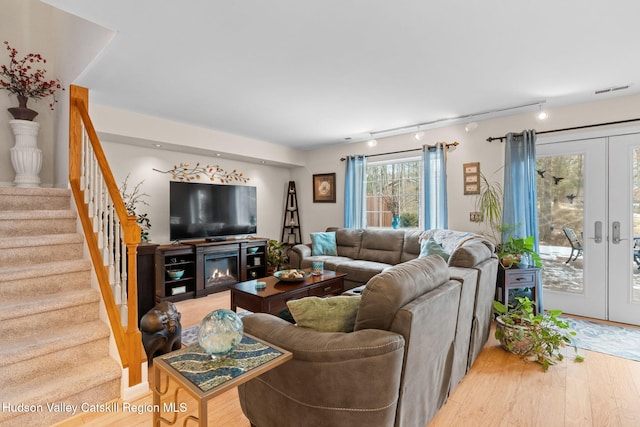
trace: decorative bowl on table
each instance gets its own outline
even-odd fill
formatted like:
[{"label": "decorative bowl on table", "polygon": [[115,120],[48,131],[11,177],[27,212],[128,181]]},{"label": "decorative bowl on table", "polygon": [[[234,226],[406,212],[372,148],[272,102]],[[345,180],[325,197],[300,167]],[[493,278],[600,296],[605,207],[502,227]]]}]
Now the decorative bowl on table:
[{"label": "decorative bowl on table", "polygon": [[219,309],[211,312],[202,320],[198,332],[198,344],[214,359],[221,359],[229,355],[241,342],[243,335],[243,323],[236,313],[227,309]]},{"label": "decorative bowl on table", "polygon": [[181,269],[170,269],[166,271],[168,272],[167,273],[171,279],[176,280],[181,279],[184,274],[185,270]]},{"label": "decorative bowl on table", "polygon": [[287,282],[291,282],[302,281],[306,279],[309,274],[309,272],[303,270],[295,269],[284,270],[276,271],[273,275],[281,281]]}]

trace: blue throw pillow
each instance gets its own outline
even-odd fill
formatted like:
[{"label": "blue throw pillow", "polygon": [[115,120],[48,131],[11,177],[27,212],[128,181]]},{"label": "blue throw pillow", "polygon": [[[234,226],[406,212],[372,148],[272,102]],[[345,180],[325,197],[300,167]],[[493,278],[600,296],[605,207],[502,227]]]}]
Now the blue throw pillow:
[{"label": "blue throw pillow", "polygon": [[437,242],[432,238],[427,239],[429,240],[423,240],[421,243],[421,251],[418,258],[422,258],[434,254],[439,255],[446,261],[448,261],[450,254],[443,249],[442,245]]},{"label": "blue throw pillow", "polygon": [[322,255],[337,256],[337,250],[336,237],[335,232],[319,232],[315,233],[311,233],[312,249],[312,256]]}]

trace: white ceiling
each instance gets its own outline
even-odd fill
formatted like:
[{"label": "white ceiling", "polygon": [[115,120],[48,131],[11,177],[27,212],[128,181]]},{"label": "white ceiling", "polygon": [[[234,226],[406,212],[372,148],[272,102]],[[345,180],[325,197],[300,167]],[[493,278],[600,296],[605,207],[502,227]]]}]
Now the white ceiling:
[{"label": "white ceiling", "polygon": [[[360,141],[373,132],[543,101],[550,107],[640,92],[640,2],[633,0],[586,2],[582,0],[541,0],[529,2],[506,0],[194,0],[44,0],[50,4],[118,32],[111,43],[76,83],[90,88],[92,102],[179,121],[301,149],[345,142],[345,137]],[[630,89],[595,96],[594,90],[630,84]],[[478,121],[492,115],[483,115],[468,119]]]}]

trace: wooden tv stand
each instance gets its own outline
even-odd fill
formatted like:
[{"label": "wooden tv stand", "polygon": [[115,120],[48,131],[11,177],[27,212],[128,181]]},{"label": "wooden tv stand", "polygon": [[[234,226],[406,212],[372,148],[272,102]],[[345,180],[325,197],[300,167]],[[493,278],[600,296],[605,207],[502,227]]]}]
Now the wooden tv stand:
[{"label": "wooden tv stand", "polygon": [[[266,276],[266,247],[268,238],[247,238],[245,239],[230,239],[218,241],[191,241],[178,244],[168,244],[158,246],[155,252],[155,302],[168,301],[176,301],[203,296],[228,289],[229,285]],[[206,270],[217,264],[228,265],[227,270],[213,274],[207,274]],[[171,279],[166,271],[172,269],[186,270],[180,279]],[[218,282],[218,273],[222,277]],[[227,258],[229,261],[219,261]]]}]

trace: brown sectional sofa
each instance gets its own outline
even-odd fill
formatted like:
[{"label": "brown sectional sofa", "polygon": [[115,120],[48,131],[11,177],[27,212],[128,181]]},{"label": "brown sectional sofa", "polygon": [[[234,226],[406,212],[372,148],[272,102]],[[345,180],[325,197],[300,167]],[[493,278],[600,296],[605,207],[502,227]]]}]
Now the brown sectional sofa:
[{"label": "brown sectional sofa", "polygon": [[294,353],[292,360],[239,386],[238,391],[241,407],[252,426],[261,427],[350,427],[354,426],[399,427],[424,427],[445,401],[449,388],[450,375],[454,361],[454,339],[462,284],[450,278],[446,263],[439,256],[431,256],[396,265],[373,277],[363,292],[353,332],[321,332],[296,326],[276,316],[260,313],[243,316],[244,331]]},{"label": "brown sectional sofa", "polygon": [[406,232],[401,230],[377,229],[353,229],[330,227],[325,231],[336,232],[337,256],[329,256],[325,255],[313,256],[310,244],[297,245],[293,247],[289,253],[289,263],[292,268],[310,268],[312,262],[322,260],[326,269],[346,273],[345,282],[345,291],[364,284],[374,276],[389,267],[411,259],[417,258],[420,252],[420,246],[418,239],[420,233],[416,231]]},{"label": "brown sectional sofa", "polygon": [[355,229],[328,227],[326,232],[336,232],[337,256],[312,256],[311,244],[300,244],[293,247],[289,253],[290,266],[294,268],[309,268],[313,261],[323,260],[325,269],[346,273],[344,291],[358,292],[371,278],[392,266],[417,258],[421,251],[421,239],[432,237],[441,242],[450,255],[448,262],[451,278],[460,281],[463,285],[456,340],[456,362],[453,367],[451,386],[452,391],[475,360],[489,337],[497,270],[497,257],[492,243],[483,237],[474,233],[448,230],[429,230]]},{"label": "brown sectional sofa", "polygon": [[[326,269],[348,273],[345,290],[364,284],[354,332],[327,333],[294,326],[274,316],[258,314],[243,318],[247,332],[293,352],[293,360],[239,387],[240,401],[245,414],[255,426],[331,425],[424,426],[466,373],[489,337],[498,262],[492,244],[476,235],[445,230],[433,231],[369,230],[329,228],[336,233],[338,256],[312,257],[309,245],[296,245],[290,253],[291,265],[298,268],[310,266],[313,259],[323,259]],[[430,237],[449,239],[444,244],[451,253],[448,263],[435,254],[420,259],[420,238]]]}]

